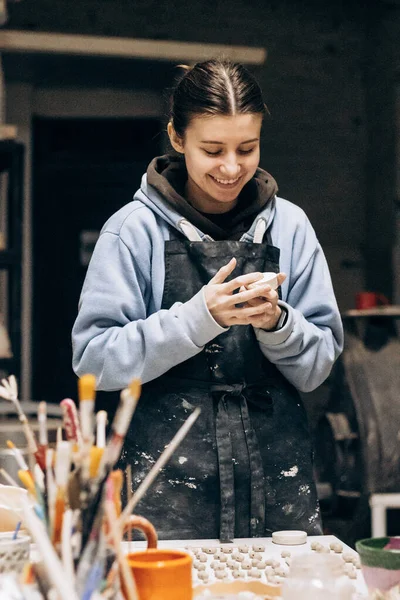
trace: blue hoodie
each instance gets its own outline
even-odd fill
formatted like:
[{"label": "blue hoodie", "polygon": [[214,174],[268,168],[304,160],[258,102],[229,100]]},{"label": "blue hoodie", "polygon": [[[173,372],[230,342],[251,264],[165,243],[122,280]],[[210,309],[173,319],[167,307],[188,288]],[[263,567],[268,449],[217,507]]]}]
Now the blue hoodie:
[{"label": "blue hoodie", "polygon": [[[215,321],[208,310],[202,289],[186,303],[175,303],[169,310],[161,309],[164,284],[164,242],[170,238],[169,226],[183,233],[194,230],[198,239],[206,243],[210,237],[187,221],[148,181],[146,173],[133,200],[113,215],[103,227],[91,260],[80,298],[78,315],[72,331],[73,353],[73,367],[76,374],[92,373],[96,376],[98,390],[118,390],[127,386],[134,376],[146,383],[166,373],[169,369],[202,351],[204,346],[226,330]],[[343,329],[325,257],[311,225],[303,210],[284,199],[274,196],[259,212],[248,231],[242,235],[241,242],[252,242],[257,223],[263,219],[273,245],[280,248],[280,270],[288,275],[282,286],[282,300],[278,302],[288,311],[288,317],[283,328],[276,332],[254,329],[262,352],[298,390],[305,392],[312,391],[326,379],[343,346]]]}]

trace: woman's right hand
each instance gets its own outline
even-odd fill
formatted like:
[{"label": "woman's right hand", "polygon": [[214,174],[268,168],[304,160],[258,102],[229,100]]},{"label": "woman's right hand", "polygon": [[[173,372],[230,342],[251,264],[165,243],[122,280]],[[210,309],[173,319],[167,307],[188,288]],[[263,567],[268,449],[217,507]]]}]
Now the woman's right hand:
[{"label": "woman's right hand", "polygon": [[[263,278],[262,272],[255,272],[239,276],[226,283],[226,278],[232,273],[236,266],[236,259],[232,258],[229,263],[220,268],[215,275],[204,288],[204,293],[205,299],[209,312],[217,323],[223,327],[228,327],[232,325],[246,325],[251,324],[253,319],[264,312],[267,301],[259,304],[257,306],[243,305],[255,298],[259,297],[259,289],[255,288],[248,290],[244,288],[249,285]],[[244,291],[234,292],[242,287]]]}]

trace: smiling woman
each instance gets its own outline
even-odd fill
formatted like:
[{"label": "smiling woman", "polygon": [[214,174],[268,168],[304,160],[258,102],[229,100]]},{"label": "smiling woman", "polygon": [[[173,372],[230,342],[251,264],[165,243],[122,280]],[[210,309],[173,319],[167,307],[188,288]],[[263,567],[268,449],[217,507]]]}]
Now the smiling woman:
[{"label": "smiling woman", "polygon": [[262,120],[262,115],[249,113],[224,116],[196,116],[192,118],[183,138],[178,136],[171,121],[168,126],[168,131],[172,145],[176,151],[184,154],[188,177],[186,185],[186,200],[201,212],[212,214],[224,213],[232,209],[237,205],[240,192],[247,183],[253,178],[259,163],[259,143]]},{"label": "smiling woman", "polygon": [[[173,93],[168,131],[171,143],[178,154],[153,159],[132,202],[113,215],[103,228],[90,262],[73,331],[74,367],[77,374],[95,373],[99,390],[123,389],[134,376],[143,380],[142,396],[123,450],[124,462],[132,465],[134,488],[141,482],[151,463],[169,442],[194,405],[202,408],[201,415],[181,446],[181,456],[173,457],[155,482],[152,494],[137,509],[155,524],[160,539],[230,539],[270,535],[273,530],[302,529],[313,535],[322,532],[313,474],[312,451],[306,415],[298,390],[309,391],[318,386],[328,375],[342,347],[342,327],[324,255],[308,219],[300,208],[277,196],[277,184],[270,174],[259,168],[261,125],[267,111],[258,82],[243,66],[212,59],[186,70]],[[275,274],[274,285],[262,273]]]}]

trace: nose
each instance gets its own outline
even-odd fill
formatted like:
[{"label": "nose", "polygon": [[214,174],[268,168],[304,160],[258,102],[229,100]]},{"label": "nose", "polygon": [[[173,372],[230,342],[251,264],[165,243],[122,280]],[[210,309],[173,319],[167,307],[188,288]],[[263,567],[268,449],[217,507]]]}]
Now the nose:
[{"label": "nose", "polygon": [[220,166],[221,173],[227,177],[234,178],[238,176],[241,168],[238,162],[236,154],[231,154],[233,155],[228,155],[224,157],[224,161]]}]

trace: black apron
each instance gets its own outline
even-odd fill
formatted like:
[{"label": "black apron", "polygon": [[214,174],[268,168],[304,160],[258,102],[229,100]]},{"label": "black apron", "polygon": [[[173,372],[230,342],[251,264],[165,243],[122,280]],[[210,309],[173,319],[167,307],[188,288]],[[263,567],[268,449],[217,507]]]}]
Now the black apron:
[{"label": "black apron", "polygon": [[[300,529],[314,535],[321,534],[320,512],[313,477],[312,450],[306,413],[298,392],[263,355],[251,326],[234,326],[208,343],[202,352],[178,365],[161,377],[143,386],[142,394],[128,433],[121,460],[132,465],[133,485],[135,490],[195,406],[200,406],[202,412],[187,436],[137,507],[135,512],[148,518],[156,528],[160,539],[216,539],[226,542],[235,538],[268,536],[275,530]],[[181,238],[165,242],[165,282],[162,308],[168,309],[176,302],[185,302],[195,295],[215,274],[220,267],[235,256],[237,265],[232,277],[251,272],[279,271],[279,249],[266,243],[250,243],[239,241],[191,241]]]}]

